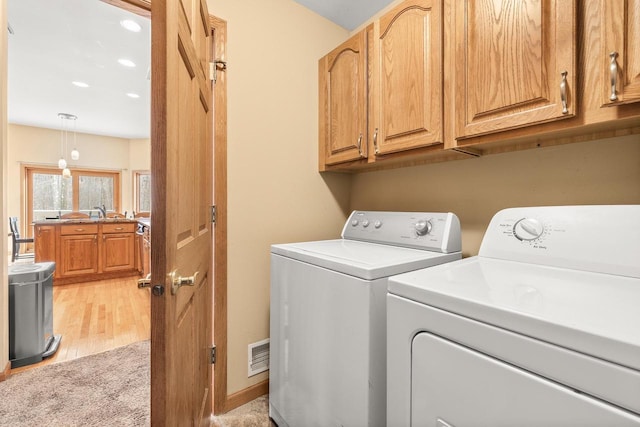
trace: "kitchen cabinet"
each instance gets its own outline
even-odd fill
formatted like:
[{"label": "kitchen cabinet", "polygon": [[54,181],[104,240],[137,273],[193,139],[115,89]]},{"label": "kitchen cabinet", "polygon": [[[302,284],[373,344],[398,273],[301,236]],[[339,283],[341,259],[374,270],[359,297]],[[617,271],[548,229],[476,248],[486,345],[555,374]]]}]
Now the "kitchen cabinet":
[{"label": "kitchen cabinet", "polygon": [[374,154],[378,156],[420,147],[443,143],[443,37],[442,0],[407,0],[383,15],[378,21],[374,32],[372,94],[372,102],[370,108],[370,130]]},{"label": "kitchen cabinet", "polygon": [[97,280],[132,275],[138,273],[136,266],[135,239],[136,221],[85,221],[48,221],[35,224],[35,256],[37,261],[56,261],[56,271],[54,285]]},{"label": "kitchen cabinet", "polygon": [[[351,151],[352,157],[325,162],[326,128],[346,125],[341,115],[329,115],[321,73],[320,141],[320,170],[355,171],[414,165],[640,133],[640,0],[546,0],[534,2],[511,0],[405,0],[388,11],[357,35],[360,45],[365,42],[367,75],[366,90],[367,143],[356,151],[355,130],[351,130],[350,143],[344,146],[334,143],[336,153]],[[346,112],[344,120],[356,123]]]},{"label": "kitchen cabinet", "polygon": [[135,224],[106,224],[102,225],[102,246],[101,255],[102,261],[101,270],[104,272],[109,272],[125,270],[131,270],[136,268],[135,258]]},{"label": "kitchen cabinet", "polygon": [[603,49],[600,55],[602,67],[602,82],[600,86],[602,91],[603,106],[608,106],[631,103],[640,101],[640,0],[602,0],[603,11],[602,16]]},{"label": "kitchen cabinet", "polygon": [[56,262],[56,227],[52,225],[35,225],[34,230],[35,262],[45,262],[49,261]]},{"label": "kitchen cabinet", "polygon": [[60,226],[60,254],[58,266],[61,278],[76,276],[81,275],[95,274],[99,272],[98,245],[98,224],[71,224]]},{"label": "kitchen cabinet", "polygon": [[451,30],[454,43],[452,61],[448,71],[454,80],[452,101],[455,105],[456,114],[449,118],[455,122],[455,138],[460,139],[569,118],[576,114],[576,45],[575,0],[550,0],[534,2],[525,2],[517,0],[460,0],[451,2],[453,21]]},{"label": "kitchen cabinet", "polygon": [[356,160],[367,157],[366,143],[367,119],[366,115],[367,93],[367,48],[366,31],[363,30],[343,43],[319,61],[319,97],[320,101],[319,118],[320,170],[329,165]]}]

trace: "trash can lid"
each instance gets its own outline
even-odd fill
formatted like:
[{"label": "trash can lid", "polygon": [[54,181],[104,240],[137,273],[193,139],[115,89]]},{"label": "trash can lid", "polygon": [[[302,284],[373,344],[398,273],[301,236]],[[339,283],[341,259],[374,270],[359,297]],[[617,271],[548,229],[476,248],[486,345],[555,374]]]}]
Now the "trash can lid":
[{"label": "trash can lid", "polygon": [[41,263],[25,264],[16,264],[10,265],[8,269],[9,283],[10,283],[22,280],[41,280],[51,274],[52,274],[55,269],[55,262],[39,262]]}]

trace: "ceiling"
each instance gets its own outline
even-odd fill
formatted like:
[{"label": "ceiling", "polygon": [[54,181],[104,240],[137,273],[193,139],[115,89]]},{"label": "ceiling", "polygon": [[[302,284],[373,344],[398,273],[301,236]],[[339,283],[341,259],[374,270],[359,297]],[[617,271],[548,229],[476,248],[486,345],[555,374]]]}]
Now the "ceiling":
[{"label": "ceiling", "polygon": [[356,28],[365,22],[386,6],[390,4],[394,0],[293,0],[302,5],[350,31]]},{"label": "ceiling", "polygon": [[[148,138],[150,131],[150,81],[148,77],[150,65],[150,20],[96,0],[8,0],[8,22],[13,31],[8,40],[8,119],[10,123],[57,129],[62,125],[57,113],[68,113],[78,116],[75,125],[78,132],[129,138]],[[141,27],[141,31],[136,33],[123,28],[119,22],[126,19],[135,20]],[[117,62],[124,58],[134,62],[136,67],[125,67]],[[88,83],[89,87],[83,88],[72,85],[73,81]],[[140,98],[130,98],[126,93],[137,94]]]},{"label": "ceiling", "polygon": [[[58,112],[76,115],[75,128],[79,132],[126,138],[148,138],[150,131],[150,20],[97,0],[8,0],[8,22],[13,31],[8,40],[8,119],[10,123],[56,129],[63,127]],[[293,0],[349,30],[357,27],[394,0]],[[141,26],[141,31],[136,33],[124,29],[119,22],[132,19]],[[132,60],[137,65],[131,69],[116,62],[122,58]],[[89,84],[86,88],[74,86],[73,81]],[[137,94],[140,98],[130,98],[127,93]]]}]

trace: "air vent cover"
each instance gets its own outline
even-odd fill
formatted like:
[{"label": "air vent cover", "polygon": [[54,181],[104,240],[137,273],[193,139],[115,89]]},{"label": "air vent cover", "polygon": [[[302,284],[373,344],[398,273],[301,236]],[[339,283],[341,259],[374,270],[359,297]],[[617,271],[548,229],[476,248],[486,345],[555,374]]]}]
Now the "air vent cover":
[{"label": "air vent cover", "polygon": [[265,371],[269,370],[269,338],[255,343],[249,344],[248,349],[248,377],[252,376]]}]

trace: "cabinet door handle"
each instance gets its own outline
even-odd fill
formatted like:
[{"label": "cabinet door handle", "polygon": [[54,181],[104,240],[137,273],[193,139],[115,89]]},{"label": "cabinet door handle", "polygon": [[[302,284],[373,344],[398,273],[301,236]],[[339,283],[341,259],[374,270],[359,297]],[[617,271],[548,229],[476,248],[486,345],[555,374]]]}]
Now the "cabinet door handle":
[{"label": "cabinet door handle", "polygon": [[568,111],[567,102],[567,76],[568,72],[564,70],[561,74],[562,79],[560,85],[561,100],[562,106],[562,114],[566,114],[570,111]]},{"label": "cabinet door handle", "polygon": [[94,238],[94,244],[97,244],[97,235],[95,235]]},{"label": "cabinet door handle", "polygon": [[379,150],[377,142],[378,130],[378,128],[375,128],[373,139],[374,151],[375,155],[377,155],[379,154]]},{"label": "cabinet door handle", "polygon": [[123,227],[119,227],[115,228],[116,231],[120,231],[123,230]]},{"label": "cabinet door handle", "polygon": [[618,53],[614,51],[609,54],[610,60],[610,88],[611,92],[610,97],[610,101],[617,101],[618,99],[616,92],[616,87],[618,71],[617,61],[616,60]]},{"label": "cabinet door handle", "polygon": [[362,140],[363,136],[361,132],[357,141],[357,145],[360,157],[363,157],[362,146]]},{"label": "cabinet door handle", "polygon": [[73,231],[79,232],[83,232],[85,230],[82,228],[78,228]]}]

